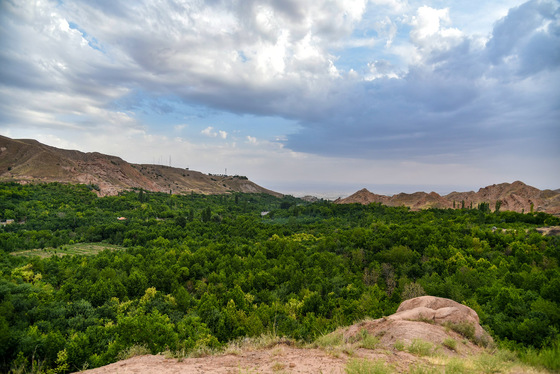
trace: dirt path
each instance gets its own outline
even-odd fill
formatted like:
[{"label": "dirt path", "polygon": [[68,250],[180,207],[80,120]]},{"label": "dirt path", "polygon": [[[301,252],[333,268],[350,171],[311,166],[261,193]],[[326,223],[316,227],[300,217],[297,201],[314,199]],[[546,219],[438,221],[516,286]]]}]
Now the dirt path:
[{"label": "dirt path", "polygon": [[82,372],[89,374],[146,374],[150,373],[167,374],[200,374],[205,373],[228,374],[286,373],[313,374],[343,374],[348,360],[365,358],[372,361],[380,359],[402,369],[406,369],[409,365],[422,359],[404,352],[380,352],[363,349],[356,350],[349,355],[343,352],[330,352],[319,349],[305,349],[282,346],[278,346],[273,348],[253,351],[179,360],[171,358],[166,358],[162,355],[147,355],[135,357],[102,367]]}]

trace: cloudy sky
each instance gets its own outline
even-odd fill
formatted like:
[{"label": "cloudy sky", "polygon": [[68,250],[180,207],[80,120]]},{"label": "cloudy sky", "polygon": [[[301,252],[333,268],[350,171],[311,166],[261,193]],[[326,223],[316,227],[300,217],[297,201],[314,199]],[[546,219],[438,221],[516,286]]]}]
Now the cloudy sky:
[{"label": "cloudy sky", "polygon": [[520,180],[539,188],[560,188],[560,2],[551,0],[444,1],[440,0],[222,0],[65,1],[0,0],[0,134],[14,138],[33,138],[53,146],[114,154],[130,162],[167,164],[207,172],[245,175],[263,186],[285,193],[345,196],[364,186],[374,192],[389,194],[422,190],[444,193],[477,189],[489,184]]}]

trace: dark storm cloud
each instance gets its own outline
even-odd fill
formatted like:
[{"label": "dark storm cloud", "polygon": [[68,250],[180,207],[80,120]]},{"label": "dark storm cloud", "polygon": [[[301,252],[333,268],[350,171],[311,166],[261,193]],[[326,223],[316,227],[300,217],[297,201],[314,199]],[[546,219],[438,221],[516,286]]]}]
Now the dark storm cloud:
[{"label": "dark storm cloud", "polygon": [[[559,61],[560,49],[558,7],[546,2],[532,1],[510,11],[506,17],[496,24],[490,39],[483,49],[475,48],[472,41],[466,38],[455,47],[430,52],[426,63],[412,68],[400,79],[381,79],[370,82],[358,82],[346,92],[341,92],[330,104],[337,109],[313,120],[300,122],[304,130],[288,137],[287,146],[295,150],[330,155],[334,154],[351,157],[388,158],[433,157],[454,154],[457,159],[475,150],[487,153],[492,149],[507,149],[508,144],[519,139],[545,138],[542,143],[560,142],[559,125],[560,82]],[[522,153],[540,152],[538,143],[533,142],[517,152]]]}]

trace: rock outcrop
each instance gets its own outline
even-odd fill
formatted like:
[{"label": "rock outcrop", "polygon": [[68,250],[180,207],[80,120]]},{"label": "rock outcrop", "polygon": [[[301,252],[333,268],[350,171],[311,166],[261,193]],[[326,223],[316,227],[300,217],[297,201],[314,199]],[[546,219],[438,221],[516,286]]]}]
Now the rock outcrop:
[{"label": "rock outcrop", "polygon": [[449,299],[430,296],[423,296],[404,301],[398,308],[396,313],[386,317],[374,320],[368,320],[352,326],[343,333],[348,339],[364,330],[380,338],[381,345],[391,349],[398,340],[406,345],[418,339],[430,342],[436,346],[440,346],[447,339],[451,338],[457,341],[471,340],[467,344],[463,344],[461,350],[465,352],[472,352],[480,346],[487,346],[493,343],[491,336],[481,327],[477,313],[471,308]]}]

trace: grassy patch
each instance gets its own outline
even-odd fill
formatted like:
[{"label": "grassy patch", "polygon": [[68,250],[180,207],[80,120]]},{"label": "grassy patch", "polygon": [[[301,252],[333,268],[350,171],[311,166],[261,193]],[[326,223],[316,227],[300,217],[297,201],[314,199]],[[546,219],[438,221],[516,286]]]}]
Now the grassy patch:
[{"label": "grassy patch", "polygon": [[117,357],[118,360],[123,360],[138,356],[146,355],[151,353],[149,349],[148,349],[146,345],[134,345],[120,352],[119,353]]},{"label": "grassy patch", "polygon": [[466,366],[465,365],[464,360],[455,359],[451,359],[446,363],[445,368],[445,374],[464,374],[469,372]]},{"label": "grassy patch", "polygon": [[407,346],[407,351],[412,354],[414,354],[420,356],[431,356],[434,352],[434,346],[430,343],[426,341],[419,339],[414,339],[408,347]]},{"label": "grassy patch", "polygon": [[451,350],[456,351],[457,347],[457,343],[454,339],[450,338],[446,338],[442,343],[443,346]]},{"label": "grassy patch", "polygon": [[379,337],[370,334],[366,329],[362,329],[360,332],[348,340],[351,343],[356,343],[356,346],[360,348],[371,349],[375,349],[380,340]]},{"label": "grassy patch", "polygon": [[335,332],[325,335],[322,336],[315,340],[315,345],[318,347],[322,348],[335,347],[340,346],[344,344],[344,339],[343,334],[344,333],[335,331]]},{"label": "grassy patch", "polygon": [[449,322],[445,322],[444,326],[458,333],[468,339],[472,341],[474,339],[475,333],[475,328],[473,324],[466,322],[455,323]]},{"label": "grassy patch", "polygon": [[273,372],[277,372],[283,370],[286,366],[286,364],[285,363],[275,362],[272,366],[271,368]]},{"label": "grassy patch", "polygon": [[[408,374],[440,374],[442,371],[432,366],[424,366],[420,365],[420,366],[415,365],[411,365],[411,367],[409,367]],[[448,374],[447,370],[446,372],[445,370],[445,374]]]},{"label": "grassy patch", "polygon": [[104,250],[122,250],[125,248],[117,245],[102,243],[78,243],[72,244],[64,245],[59,248],[50,248],[26,250],[11,252],[12,255],[17,256],[23,256],[28,257],[33,256],[37,256],[44,258],[55,256],[76,255],[95,255]]},{"label": "grassy patch", "polygon": [[556,372],[560,372],[560,341],[556,341],[552,346],[539,350],[529,349],[525,352],[520,355],[521,361],[526,363],[532,366],[537,367],[545,368],[551,371]]},{"label": "grassy patch", "polygon": [[382,361],[370,361],[366,359],[353,359],[348,362],[345,368],[345,372],[348,374],[388,374],[393,373],[393,370]]},{"label": "grassy patch", "polygon": [[486,374],[500,373],[504,372],[507,366],[501,358],[496,355],[493,355],[485,353],[477,357],[475,364],[476,369],[477,368],[478,372]]}]

